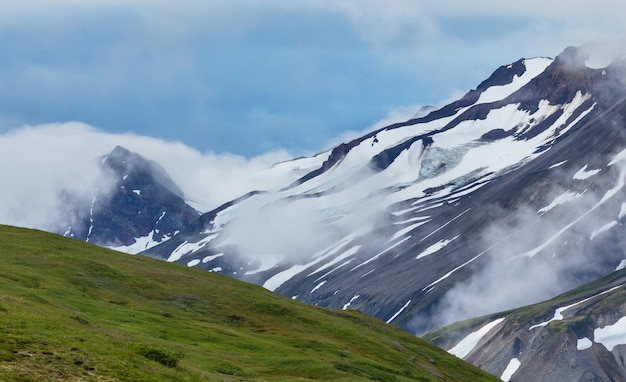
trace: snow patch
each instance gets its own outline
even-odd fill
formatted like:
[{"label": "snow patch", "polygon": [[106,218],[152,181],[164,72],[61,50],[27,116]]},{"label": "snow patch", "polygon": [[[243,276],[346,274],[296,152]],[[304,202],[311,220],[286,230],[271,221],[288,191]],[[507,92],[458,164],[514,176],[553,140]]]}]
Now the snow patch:
[{"label": "snow patch", "polygon": [[318,268],[318,269],[310,273],[308,276],[318,273],[323,270],[328,268],[353,255],[356,254],[361,247],[360,244],[349,249],[331,261]]},{"label": "snow patch", "polygon": [[430,221],[428,220],[424,221],[422,221],[411,225],[400,230],[395,233],[392,238],[387,241],[388,242],[394,241],[396,239],[405,235],[416,228]]},{"label": "snow patch", "polygon": [[313,288],[310,292],[310,294],[314,293],[317,290],[324,285],[327,281],[328,280],[325,280],[321,282]]},{"label": "snow patch", "polygon": [[163,219],[167,212],[165,211],[163,211],[159,218],[157,220],[155,224],[155,226]]},{"label": "snow patch", "polygon": [[605,346],[607,350],[612,351],[615,346],[622,345],[626,345],[626,317],[621,317],[616,323],[612,325],[608,325],[602,328],[598,328],[594,330],[594,342],[599,343]]},{"label": "snow patch", "polygon": [[164,236],[162,241],[157,241],[153,239],[156,230],[152,230],[148,235],[134,239],[137,240],[133,244],[126,246],[111,247],[111,249],[131,254],[136,254],[143,251],[153,247],[171,238],[168,236]]},{"label": "snow patch", "polygon": [[516,371],[518,370],[521,365],[521,363],[518,358],[512,358],[503,372],[500,378],[501,378],[503,382],[508,382]]},{"label": "snow patch", "polygon": [[626,259],[622,259],[621,261],[616,268],[615,271],[621,270],[625,268],[626,268]]},{"label": "snow patch", "polygon": [[189,261],[187,264],[188,267],[193,267],[199,264],[201,260],[199,259],[196,259]]},{"label": "snow patch", "polygon": [[586,165],[573,175],[573,179],[579,180],[583,180],[591,177],[597,174],[601,171],[600,169],[588,170],[587,169],[587,165]]},{"label": "snow patch", "polygon": [[615,164],[621,161],[626,160],[626,149],[624,149],[614,157],[613,158],[608,164],[610,166]]},{"label": "snow patch", "polygon": [[585,337],[584,338],[578,339],[577,342],[577,350],[585,350],[591,348],[592,344],[592,342],[589,338]]},{"label": "snow patch", "polygon": [[617,221],[612,221],[597,229],[593,231],[590,237],[590,240],[592,240],[598,235],[604,232],[609,230],[615,226],[619,224],[618,223]]},{"label": "snow patch", "polygon": [[371,270],[361,276],[360,278],[363,278],[374,272],[377,269],[375,268]]},{"label": "snow patch", "polygon": [[297,264],[288,269],[285,270],[274,275],[264,282],[263,287],[269,290],[274,291],[287,281],[301,272],[335,254],[353,240],[353,236],[349,236],[321,251],[315,254],[310,262],[303,264]]},{"label": "snow patch", "polygon": [[552,169],[560,166],[566,163],[567,161],[568,160],[564,160],[564,161],[554,164],[549,167],[549,169]]},{"label": "snow patch", "polygon": [[453,269],[435,281],[431,283],[422,289],[422,291],[426,291],[426,293],[430,292],[436,284],[442,281],[447,278],[454,273],[459,270],[471,263],[486,253],[493,248],[499,245],[508,239],[510,235],[508,235],[498,242],[489,247],[480,253],[464,263],[457,267]]},{"label": "snow patch", "polygon": [[347,310],[352,303],[353,302],[358,298],[361,296],[359,295],[354,295],[342,308],[342,310]]},{"label": "snow patch", "polygon": [[467,208],[467,209],[456,216],[444,224],[440,227],[436,229],[432,232],[420,240],[420,242],[423,241],[437,232],[444,228],[451,223],[459,218],[470,210],[470,208]]},{"label": "snow patch", "polygon": [[225,254],[223,253],[219,253],[219,254],[207,256],[202,259],[202,263],[205,264],[215,259],[223,256]]},{"label": "snow patch", "polygon": [[441,240],[425,249],[425,250],[416,257],[416,259],[419,259],[430,255],[435,253],[440,250],[459,237],[461,235],[457,235],[451,239]]},{"label": "snow patch", "polygon": [[538,212],[540,214],[544,214],[552,209],[557,206],[576,199],[583,195],[584,192],[580,194],[568,191],[557,197],[548,205],[539,209]]},{"label": "snow patch", "polygon": [[360,267],[369,263],[375,260],[387,252],[396,247],[407,240],[412,236],[408,236],[399,241],[391,246],[380,252],[374,256],[360,264],[351,269],[351,271],[353,271]]},{"label": "snow patch", "polygon": [[411,302],[411,300],[410,300],[401,307],[391,318],[386,321],[387,325],[388,324],[398,317],[397,316],[401,314],[408,306]]},{"label": "snow patch", "polygon": [[612,197],[616,195],[620,189],[625,185],[624,178],[626,174],[626,170],[622,169],[619,176],[618,181],[614,188],[611,189],[606,192],[600,201],[596,203],[593,207],[581,215],[573,221],[562,228],[551,237],[547,239],[544,243],[529,251],[528,251],[522,255],[529,257],[533,257],[548,246],[557,238],[566,231],[577,223],[586,216],[592,212],[603,204]]},{"label": "snow patch", "polygon": [[622,219],[625,215],[626,217],[626,203],[622,203],[618,217],[618,219]]},{"label": "snow patch", "polygon": [[141,195],[141,190],[137,189],[133,189],[132,192],[139,196]]},{"label": "snow patch", "polygon": [[174,262],[178,260],[183,256],[197,251],[202,248],[207,244],[214,238],[218,235],[214,234],[204,238],[198,242],[194,243],[190,243],[186,241],[180,245],[172,252],[167,260],[169,262]]},{"label": "snow patch", "polygon": [[403,221],[394,222],[393,224],[396,225],[401,225],[418,221],[430,220],[430,216],[416,216]]},{"label": "snow patch", "polygon": [[94,224],[93,213],[94,215],[94,206],[96,202],[97,198],[95,195],[92,201],[90,209],[90,214],[89,221],[90,219],[90,224],[87,235],[85,242],[89,242],[91,233],[92,233],[93,228]]},{"label": "snow patch", "polygon": [[454,355],[459,358],[464,359],[475,347],[484,336],[496,326],[505,320],[506,317],[502,317],[491,322],[485,325],[476,331],[471,333],[461,340],[458,344],[447,352]]}]

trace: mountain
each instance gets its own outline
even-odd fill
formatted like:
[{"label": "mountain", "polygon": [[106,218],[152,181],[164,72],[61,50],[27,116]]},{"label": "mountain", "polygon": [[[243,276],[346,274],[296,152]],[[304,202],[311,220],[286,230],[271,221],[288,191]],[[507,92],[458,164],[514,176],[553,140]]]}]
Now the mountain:
[{"label": "mountain", "polygon": [[114,247],[125,252],[136,253],[167,240],[191,222],[198,218],[200,214],[186,203],[183,193],[160,165],[122,147],[117,146],[112,152],[100,159],[100,167],[106,180],[90,199],[81,201],[73,195],[66,195],[67,205],[70,207],[65,220],[70,220],[55,232],[80,240],[103,246]]},{"label": "mountain", "polygon": [[355,311],[343,311],[309,306],[272,293],[263,288],[218,275],[137,256],[128,255],[48,233],[0,225],[0,322],[0,380],[9,381],[245,381],[360,381],[373,380],[398,381],[497,381],[494,377],[432,345],[401,330]]},{"label": "mountain", "polygon": [[425,337],[454,354],[508,381],[620,381],[626,379],[626,366],[623,361],[626,355],[626,271],[621,270],[602,279],[542,303],[463,322],[435,331]]},{"label": "mountain", "polygon": [[386,126],[311,157],[299,158],[278,164],[258,175],[274,187],[253,190],[200,216],[171,239],[141,254],[215,272],[259,284],[298,301],[335,308],[354,308],[417,334],[460,320],[539,302],[611,273],[626,259],[622,221],[626,213],[623,163],[626,158],[626,59],[621,56],[601,67],[592,64],[590,47],[568,48],[557,57],[522,59],[501,67],[462,98],[443,107],[407,121]]}]

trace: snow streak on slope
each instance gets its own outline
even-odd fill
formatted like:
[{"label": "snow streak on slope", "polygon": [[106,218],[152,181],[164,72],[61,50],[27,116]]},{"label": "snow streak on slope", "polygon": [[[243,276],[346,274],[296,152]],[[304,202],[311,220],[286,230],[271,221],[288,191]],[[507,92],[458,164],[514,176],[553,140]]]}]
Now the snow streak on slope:
[{"label": "snow streak on slope", "polygon": [[521,365],[520,359],[516,358],[512,358],[511,360],[505,369],[500,378],[501,378],[503,382],[508,382],[516,371],[518,370]]},{"label": "snow streak on slope", "polygon": [[411,300],[409,300],[390,318],[385,322],[388,324],[390,323],[395,319],[408,307],[411,302]]},{"label": "snow streak on slope", "polygon": [[114,250],[131,254],[136,254],[151,248],[171,238],[169,235],[165,235],[163,239],[159,241],[152,239],[158,233],[154,230],[147,235],[142,237],[136,238],[136,243],[126,246],[109,247]]},{"label": "snow streak on slope", "polygon": [[506,319],[502,317],[491,322],[485,325],[478,330],[471,333],[464,338],[455,346],[447,351],[451,354],[463,359],[472,351],[484,336],[495,327]]},{"label": "snow streak on slope", "polygon": [[573,178],[577,180],[584,180],[593,176],[597,174],[602,170],[599,169],[587,170],[588,165],[585,165],[584,167],[580,169],[577,173],[574,174]]},{"label": "snow streak on slope", "polygon": [[556,198],[548,205],[538,210],[538,214],[543,214],[549,211],[555,207],[557,206],[576,199],[583,195],[569,191],[567,191]]},{"label": "snow streak on slope", "polygon": [[563,313],[571,308],[584,303],[592,299],[611,292],[623,286],[620,285],[607,290],[574,303],[566,306],[562,307],[556,309],[553,317],[549,320],[532,326],[528,329],[531,330],[540,327],[546,327],[550,322],[558,320],[563,320]]},{"label": "snow streak on slope", "polygon": [[190,243],[186,242],[177,247],[167,260],[168,261],[172,262],[176,261],[185,255],[196,251],[208,244],[211,240],[217,236],[216,234],[205,237],[197,243]]},{"label": "snow streak on slope", "polygon": [[[601,206],[612,197],[616,195],[619,190],[621,190],[624,185],[624,177],[626,174],[626,168],[621,170],[617,184],[611,189],[606,192],[600,201],[599,201],[591,208],[574,220],[562,228],[540,245],[524,254],[525,256],[532,257],[536,255],[551,244],[551,243],[592,212]],[[608,164],[611,165],[614,161]]]},{"label": "snow streak on slope", "polygon": [[433,254],[440,250],[459,237],[459,235],[458,235],[448,240],[442,240],[434,244],[427,248],[415,258],[419,260],[419,259]]},{"label": "snow streak on slope", "polygon": [[325,260],[326,258],[331,257],[341,250],[346,245],[352,241],[354,237],[346,237],[337,243],[319,252],[313,256],[313,260],[307,263],[295,265],[283,271],[276,274],[267,280],[263,285],[266,288],[273,291],[295,275],[308,268]]},{"label": "snow streak on slope", "polygon": [[494,86],[489,88],[481,94],[477,103],[488,103],[497,101],[505,98],[521,88],[542,72],[552,63],[552,59],[546,58],[537,58],[529,60],[524,60],[523,62],[526,69],[524,73],[520,76],[515,75],[512,82],[510,84],[501,86]]}]

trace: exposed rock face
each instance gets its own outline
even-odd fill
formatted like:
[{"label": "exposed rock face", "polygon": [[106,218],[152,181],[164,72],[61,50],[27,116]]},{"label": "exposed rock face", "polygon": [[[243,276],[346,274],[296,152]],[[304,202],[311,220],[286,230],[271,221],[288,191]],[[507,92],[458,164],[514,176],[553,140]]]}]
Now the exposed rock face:
[{"label": "exposed rock face", "polygon": [[136,252],[168,239],[198,217],[199,213],[186,204],[183,193],[174,183],[162,167],[156,163],[119,146],[101,159],[101,167],[109,180],[107,186],[95,194],[89,205],[75,205],[73,212],[78,217],[64,233],[67,236],[99,245],[124,248],[134,245],[140,240],[144,246],[136,248]]},{"label": "exposed rock face", "polygon": [[[436,331],[426,336],[436,344],[495,375],[508,377],[503,379],[511,381],[618,381],[626,380],[626,366],[624,362],[626,350],[626,273],[621,270],[604,279],[546,302],[466,322],[462,322]],[[500,322],[481,336],[474,338],[475,345],[469,349],[463,349],[462,342],[467,341],[469,334],[477,331],[500,316]],[[510,364],[517,364],[516,368],[510,368]]]}]

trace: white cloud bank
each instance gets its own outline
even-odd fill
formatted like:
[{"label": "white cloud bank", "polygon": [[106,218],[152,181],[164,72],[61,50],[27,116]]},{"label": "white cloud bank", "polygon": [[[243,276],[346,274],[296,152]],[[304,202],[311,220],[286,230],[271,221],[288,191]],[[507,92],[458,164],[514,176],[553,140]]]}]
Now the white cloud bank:
[{"label": "white cloud bank", "polygon": [[290,157],[286,151],[274,152],[250,159],[234,155],[219,155],[211,153],[201,153],[181,143],[172,143],[157,139],[131,134],[111,134],[81,123],[65,123],[23,127],[0,135],[0,176],[3,185],[0,189],[0,223],[44,229],[50,228],[64,208],[60,193],[65,190],[87,198],[93,196],[96,189],[106,187],[107,181],[99,170],[98,158],[107,154],[118,144],[162,165],[191,201],[193,206],[201,210],[211,209],[244,193],[254,189],[262,189],[271,185],[254,176],[256,172]]}]

